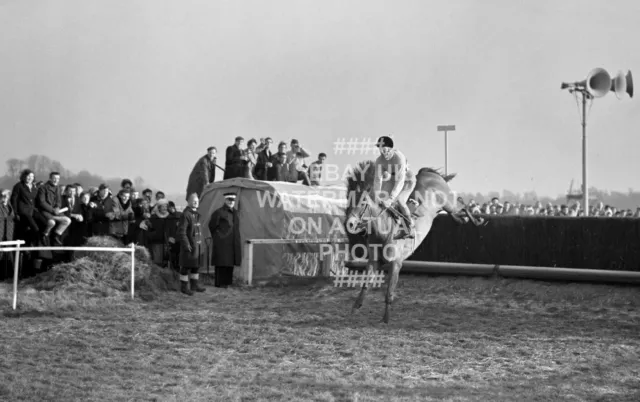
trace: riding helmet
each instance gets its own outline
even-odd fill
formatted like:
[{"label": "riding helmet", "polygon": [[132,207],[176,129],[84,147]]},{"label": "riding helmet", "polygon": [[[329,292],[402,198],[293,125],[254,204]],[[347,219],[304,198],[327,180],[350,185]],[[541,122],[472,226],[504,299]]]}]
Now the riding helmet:
[{"label": "riding helmet", "polygon": [[392,139],[388,136],[381,136],[376,144],[377,147],[382,147],[380,146],[386,147],[393,148],[394,144]]}]

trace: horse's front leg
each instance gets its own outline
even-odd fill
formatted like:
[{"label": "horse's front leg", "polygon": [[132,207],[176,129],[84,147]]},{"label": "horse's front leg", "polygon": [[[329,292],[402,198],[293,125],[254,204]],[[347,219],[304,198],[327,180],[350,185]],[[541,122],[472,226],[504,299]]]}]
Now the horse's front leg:
[{"label": "horse's front leg", "polygon": [[399,275],[400,270],[402,265],[401,259],[397,257],[397,259],[391,262],[390,267],[388,271],[389,279],[387,285],[386,295],[385,300],[385,310],[383,320],[384,323],[388,323],[390,314],[390,307],[393,302],[395,298],[395,291],[397,286]]},{"label": "horse's front leg", "polygon": [[[362,307],[366,294],[368,291],[369,286],[365,283],[362,287],[361,291],[354,304],[352,310],[352,315],[358,309]],[[374,273],[377,269],[379,263],[371,258],[370,256],[367,265],[367,269],[368,277],[371,278]]]}]

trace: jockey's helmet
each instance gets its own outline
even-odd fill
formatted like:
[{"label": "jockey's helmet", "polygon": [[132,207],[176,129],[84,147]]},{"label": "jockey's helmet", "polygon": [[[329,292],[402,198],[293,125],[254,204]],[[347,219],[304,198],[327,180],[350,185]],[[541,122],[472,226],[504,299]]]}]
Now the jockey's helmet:
[{"label": "jockey's helmet", "polygon": [[376,144],[377,147],[384,147],[393,148],[394,146],[393,140],[388,136],[381,136]]}]

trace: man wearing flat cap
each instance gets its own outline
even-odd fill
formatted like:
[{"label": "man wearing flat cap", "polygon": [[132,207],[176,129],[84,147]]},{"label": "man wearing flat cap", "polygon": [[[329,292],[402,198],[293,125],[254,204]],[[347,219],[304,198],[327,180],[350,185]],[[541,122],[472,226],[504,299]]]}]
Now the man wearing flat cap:
[{"label": "man wearing flat cap", "polygon": [[409,174],[406,157],[398,150],[394,148],[394,144],[393,139],[388,136],[381,136],[376,145],[379,149],[381,155],[375,160],[374,181],[373,190],[375,199],[385,207],[390,208],[397,201],[398,212],[404,217],[407,230],[399,234],[396,238],[412,238],[415,236],[414,229],[414,222],[409,209],[406,203],[416,184],[415,176]]},{"label": "man wearing flat cap", "polygon": [[244,153],[242,147],[244,143],[244,138],[240,136],[235,138],[235,143],[226,149],[225,172],[223,178],[224,180],[239,177],[244,177],[245,166],[248,162],[248,158]]},{"label": "man wearing flat cap", "polygon": [[114,209],[114,201],[110,195],[110,188],[103,182],[98,188],[97,194],[90,199],[90,204],[93,209],[93,221],[91,229],[93,234],[97,236],[107,236],[109,233],[110,221],[106,214],[110,210]]},{"label": "man wearing flat cap", "polygon": [[232,285],[234,266],[241,266],[241,245],[238,214],[234,207],[236,202],[236,194],[232,192],[224,193],[224,205],[213,212],[208,225],[213,241],[211,264],[215,266],[215,286],[225,288]]},{"label": "man wearing flat cap", "polygon": [[179,261],[180,269],[181,292],[188,295],[193,295],[193,291],[204,292],[205,288],[199,286],[198,282],[199,278],[200,258],[202,247],[202,237],[200,221],[200,215],[198,211],[199,199],[197,193],[192,193],[188,199],[188,205],[185,209],[179,221],[177,233],[177,239],[180,245]]}]

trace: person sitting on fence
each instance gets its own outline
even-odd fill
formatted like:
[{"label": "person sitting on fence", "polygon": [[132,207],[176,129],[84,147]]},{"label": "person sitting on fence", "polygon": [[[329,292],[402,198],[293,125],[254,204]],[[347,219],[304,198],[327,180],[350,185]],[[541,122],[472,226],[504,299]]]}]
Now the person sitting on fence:
[{"label": "person sitting on fence", "polygon": [[76,195],[76,187],[73,185],[67,185],[64,191],[64,195],[62,199],[62,207],[67,209],[64,214],[71,219],[71,224],[67,232],[67,236],[65,240],[65,245],[74,246],[79,246],[83,243],[82,232],[79,228],[79,224],[83,223],[84,219],[81,206],[81,202]]},{"label": "person sitting on fence", "polygon": [[60,179],[60,174],[57,172],[51,172],[49,176],[49,180],[38,189],[38,194],[36,200],[36,206],[47,220],[47,224],[42,234],[42,240],[45,245],[48,244],[49,237],[52,230],[54,231],[53,241],[56,246],[62,246],[62,236],[71,223],[71,219],[64,215],[64,210],[62,210],[60,192],[59,194],[58,186]]},{"label": "person sitting on fence", "polygon": [[35,177],[34,173],[30,169],[25,169],[21,173],[19,182],[15,184],[11,193],[11,204],[16,215],[15,237],[26,241],[27,245],[37,245],[40,229],[39,224],[45,225],[43,217],[35,207],[37,193],[37,189],[34,183]]},{"label": "person sitting on fence", "polygon": [[79,199],[76,193],[76,186],[72,185],[65,186],[64,195],[62,199],[62,205],[63,209],[66,208],[65,215],[69,217],[73,222],[82,221],[82,214],[78,210],[79,204]]}]

